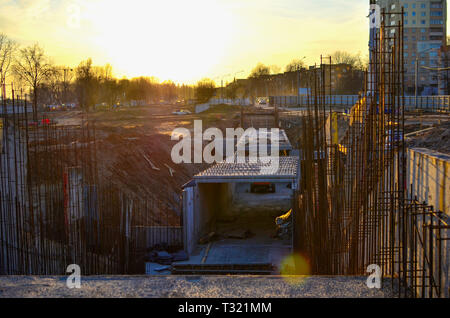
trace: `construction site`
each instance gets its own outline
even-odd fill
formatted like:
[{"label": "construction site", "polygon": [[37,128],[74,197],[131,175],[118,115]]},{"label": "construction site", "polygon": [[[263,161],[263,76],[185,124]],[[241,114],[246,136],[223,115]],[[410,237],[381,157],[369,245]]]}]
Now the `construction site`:
[{"label": "construction site", "polygon": [[[404,99],[403,8],[396,24],[385,24],[387,13],[381,12],[380,25],[370,27],[370,61],[365,76],[363,89],[351,107],[339,105],[331,98],[332,86],[326,80],[334,56],[321,56],[315,71],[306,73],[309,94],[304,102],[288,106],[275,96],[268,97],[269,105],[211,105],[207,110],[196,112],[196,105],[186,105],[186,114],[176,114],[179,105],[149,105],[88,112],[80,110],[41,112],[38,122],[31,119],[31,102],[23,92],[3,84],[0,119],[0,275],[65,275],[68,264],[79,264],[83,275],[113,277],[117,275],[151,275],[159,287],[145,286],[153,290],[164,290],[161,276],[178,281],[182,275],[213,275],[203,280],[225,287],[230,274],[244,281],[270,275],[283,278],[288,276],[309,277],[314,285],[326,275],[342,283],[351,298],[352,286],[368,275],[368,265],[378,265],[389,297],[422,298],[450,298],[450,97],[434,109],[415,108]],[[176,141],[170,138],[174,129],[181,126],[193,132],[194,120],[202,120],[203,128],[218,127],[224,134],[227,128],[254,128],[256,140],[274,138],[265,130],[278,128],[279,164],[277,171],[267,172],[263,161],[236,163],[174,163],[170,154]],[[302,291],[289,290],[284,296],[301,297]],[[248,155],[251,145],[250,138],[241,140]],[[7,89],[13,97],[11,105],[4,98]],[[368,297],[381,297],[376,291],[367,290]],[[177,294],[156,295],[172,297]]]}]

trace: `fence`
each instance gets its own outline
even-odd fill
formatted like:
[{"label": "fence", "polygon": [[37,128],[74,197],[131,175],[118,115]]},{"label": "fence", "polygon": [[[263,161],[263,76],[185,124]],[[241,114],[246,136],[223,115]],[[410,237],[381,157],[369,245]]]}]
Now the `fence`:
[{"label": "fence", "polygon": [[412,110],[416,109],[433,112],[438,111],[450,112],[450,96],[418,96],[417,99],[413,96],[405,96],[403,101],[406,110]]},{"label": "fence", "polygon": [[[275,105],[283,107],[304,107],[314,104],[314,96],[270,96],[269,101],[270,105]],[[329,96],[324,96],[326,104],[329,104],[338,107],[351,107],[356,104],[360,96],[357,95],[327,95]]]},{"label": "fence", "polygon": [[231,105],[246,106],[251,105],[251,103],[250,99],[246,98],[237,98],[233,99],[227,98],[213,98],[208,102],[212,105],[217,105],[222,104]]},{"label": "fence", "polygon": [[[393,97],[398,100],[399,98],[407,111],[411,111],[417,109],[434,112],[439,111],[443,111],[450,112],[450,96],[421,96],[417,97],[417,102],[415,96],[406,96],[402,97]],[[276,105],[282,107],[306,107],[315,103],[314,96],[270,96],[269,101],[270,105]],[[323,102],[327,105],[334,107],[350,108],[353,107],[360,98],[358,95],[325,95],[323,98]],[[385,97],[389,99],[389,96]]]},{"label": "fence", "polygon": [[151,249],[157,245],[165,245],[174,248],[183,248],[183,227],[179,226],[133,226],[132,229],[132,233],[133,239],[136,243],[136,251],[145,251]]},{"label": "fence", "polygon": [[[85,113],[81,126],[71,127],[58,126],[45,119],[36,122],[28,120],[29,113],[19,111],[26,108],[27,100],[19,99],[19,106],[14,102],[8,112],[3,99],[2,127],[0,157],[0,274],[49,275],[63,275],[69,264],[79,264],[84,275],[97,274],[121,274],[144,273],[144,267],[139,265],[138,258],[140,242],[133,239],[132,229],[143,225],[150,226],[166,226],[169,211],[176,213],[166,202],[150,198],[143,198],[129,190],[125,192],[108,177],[102,175],[98,166],[96,130]],[[164,232],[157,232],[154,237],[159,236],[161,241],[164,237]]]}]

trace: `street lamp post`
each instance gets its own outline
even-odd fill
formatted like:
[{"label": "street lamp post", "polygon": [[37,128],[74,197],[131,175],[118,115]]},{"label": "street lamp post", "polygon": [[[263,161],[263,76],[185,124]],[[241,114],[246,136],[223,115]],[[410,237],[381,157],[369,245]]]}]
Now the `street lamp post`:
[{"label": "street lamp post", "polygon": [[[300,104],[300,84],[301,86],[300,79],[300,68],[298,65],[297,70],[297,84],[298,82],[297,89],[297,102],[299,106]],[[302,61],[307,57],[305,56],[302,58],[301,59]]]},{"label": "street lamp post", "polygon": [[417,109],[417,102],[418,86],[418,58],[416,55],[415,66],[415,109]]},{"label": "street lamp post", "polygon": [[63,71],[63,83],[64,93],[63,91],[64,96],[63,97],[64,101],[64,105],[67,106],[67,88],[68,84],[66,82],[68,77],[67,75],[68,73],[73,71],[73,69],[68,68],[64,68]]},{"label": "street lamp post", "polygon": [[[228,74],[226,74],[217,76],[213,78],[213,80],[218,79],[222,80],[221,81],[221,91],[220,96],[221,94],[221,99],[224,99],[224,95],[223,92],[224,88],[223,83],[223,79],[228,77],[234,74],[232,73]],[[234,75],[234,79],[235,81],[235,76],[240,73],[244,72],[244,70],[240,70],[242,71],[235,72]]]},{"label": "street lamp post", "polygon": [[0,68],[0,86],[1,94],[2,98],[6,98],[2,95],[4,95],[3,82],[4,84],[3,77],[3,70],[4,69]]}]

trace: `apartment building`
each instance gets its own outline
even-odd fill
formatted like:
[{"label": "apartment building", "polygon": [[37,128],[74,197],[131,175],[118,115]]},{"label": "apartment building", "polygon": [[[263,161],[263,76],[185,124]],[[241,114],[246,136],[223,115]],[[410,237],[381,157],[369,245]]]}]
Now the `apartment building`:
[{"label": "apartment building", "polygon": [[399,14],[403,6],[404,12],[404,43],[405,75],[405,88],[407,94],[414,94],[415,90],[416,72],[417,74],[417,80],[418,94],[425,95],[433,95],[438,94],[440,83],[443,79],[443,75],[435,69],[441,66],[442,60],[439,55],[439,50],[446,45],[447,39],[447,0],[380,0],[376,2],[388,13],[392,13],[387,19],[387,23],[394,26],[400,19]]}]

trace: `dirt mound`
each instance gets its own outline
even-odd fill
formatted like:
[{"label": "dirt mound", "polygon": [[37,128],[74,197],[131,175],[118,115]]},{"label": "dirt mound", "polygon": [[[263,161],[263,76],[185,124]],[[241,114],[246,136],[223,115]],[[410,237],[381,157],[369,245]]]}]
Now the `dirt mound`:
[{"label": "dirt mound", "polygon": [[443,153],[450,154],[450,121],[441,124],[437,124],[430,129],[410,135],[411,136],[406,136],[405,140],[408,147],[416,147],[425,148],[437,151]]},{"label": "dirt mound", "polygon": [[235,118],[241,108],[230,106],[218,106],[211,111],[200,114],[174,115],[173,111],[181,107],[174,105],[150,105],[143,107],[118,108],[114,110],[102,111],[93,111],[86,113],[79,111],[68,111],[52,112],[45,115],[60,126],[70,127],[89,124],[95,127],[96,150],[97,166],[100,178],[104,178],[120,188],[126,194],[137,199],[152,202],[163,207],[149,207],[153,211],[165,211],[164,221],[170,225],[178,225],[180,221],[182,185],[192,180],[193,175],[207,168],[207,164],[174,164],[171,157],[171,149],[177,141],[171,141],[171,132],[178,127],[184,127],[192,130],[194,119],[201,119],[203,123],[203,129],[210,127],[217,127],[223,131],[229,127],[234,127],[240,120]]},{"label": "dirt mound", "polygon": [[154,198],[167,204],[172,210],[180,212],[180,196],[182,189],[182,185],[189,181],[192,177],[201,167],[190,165],[181,165],[174,164],[171,158],[171,150],[176,141],[170,141],[170,135],[154,134],[148,135],[137,132],[127,134],[110,134],[104,139],[98,142],[98,161],[99,167],[104,177],[108,178],[123,190],[142,199],[149,198]]}]

